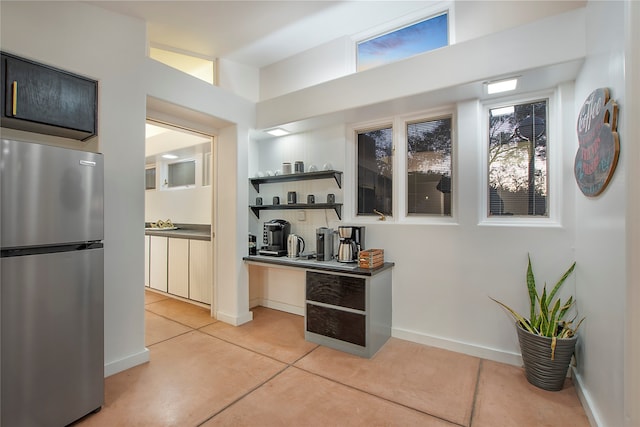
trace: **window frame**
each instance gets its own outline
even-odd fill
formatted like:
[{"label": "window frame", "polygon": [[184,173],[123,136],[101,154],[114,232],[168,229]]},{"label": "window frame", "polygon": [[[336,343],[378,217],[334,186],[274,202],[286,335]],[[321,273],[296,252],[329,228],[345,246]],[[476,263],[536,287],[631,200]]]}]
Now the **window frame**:
[{"label": "window frame", "polygon": [[[352,124],[347,129],[347,149],[345,154],[344,191],[344,208],[343,221],[365,224],[408,224],[431,225],[458,225],[458,198],[459,190],[455,190],[451,198],[451,216],[445,216],[429,214],[407,214],[408,193],[407,168],[408,164],[407,153],[407,136],[406,127],[408,123],[435,120],[446,117],[451,117],[452,123],[452,157],[451,161],[452,175],[452,188],[457,189],[459,180],[457,176],[458,172],[457,109],[455,105],[445,106],[404,115],[383,118],[379,120]],[[393,173],[393,191],[392,214],[382,222],[378,216],[358,214],[357,180],[358,162],[358,133],[379,129],[385,127],[392,127],[393,143],[393,157],[392,161]]]},{"label": "window frame", "polygon": [[396,127],[393,120],[382,120],[359,125],[352,128],[351,135],[353,149],[351,151],[353,158],[350,163],[354,166],[348,169],[352,176],[345,176],[347,182],[354,183],[350,185],[351,193],[351,197],[348,203],[351,207],[349,210],[351,218],[361,222],[371,222],[378,221],[380,217],[374,214],[358,214],[358,135],[362,133],[387,128],[391,128],[392,138],[392,158],[391,162],[392,170],[392,211],[391,215],[386,215],[387,220],[392,219],[397,209],[397,190],[396,177],[397,163],[396,148],[397,142]]},{"label": "window frame", "polygon": [[[351,51],[352,59],[352,72],[358,73],[358,45],[363,42],[385,35],[423,21],[439,16],[443,14],[447,14],[447,36],[448,42],[447,46],[451,46],[456,43],[455,36],[455,1],[451,0],[447,0],[426,7],[407,14],[403,17],[392,20],[359,33],[355,35],[351,38],[352,47]],[[382,66],[391,64],[398,61],[392,61],[382,64]],[[431,52],[431,50],[420,53]],[[377,68],[376,66],[369,69]],[[411,58],[409,57],[403,59]]]},{"label": "window frame", "polygon": [[[479,181],[478,194],[482,195],[480,199],[478,217],[480,226],[560,226],[562,191],[562,132],[561,109],[558,103],[558,96],[555,90],[532,93],[525,95],[498,98],[482,103],[481,114],[481,143],[480,170],[482,175]],[[547,137],[547,212],[548,216],[530,215],[519,215],[509,216],[499,215],[489,216],[489,167],[488,163],[489,155],[489,113],[491,109],[539,101],[547,98],[547,123],[546,127]]]},{"label": "window frame", "polygon": [[[195,158],[190,157],[188,158],[183,158],[178,160],[172,161],[166,163],[166,173],[165,177],[166,183],[166,189],[170,191],[185,189],[196,188],[201,182],[199,184],[199,161]],[[194,169],[194,184],[176,185],[172,186],[169,182],[169,176],[171,167],[178,164],[182,164],[185,163],[193,163]]]},{"label": "window frame", "polygon": [[[158,169],[156,165],[157,164],[147,164],[145,168],[145,191],[156,191],[158,188]],[[154,180],[154,186],[152,187],[147,187],[146,184],[146,175],[148,170],[153,170]]]},{"label": "window frame", "polygon": [[[403,158],[403,177],[405,181],[403,186],[404,190],[403,194],[404,198],[402,217],[406,222],[412,219],[418,219],[453,218],[455,214],[454,206],[457,193],[457,188],[456,169],[454,165],[457,151],[456,144],[456,127],[455,114],[453,110],[442,112],[419,115],[418,118],[403,120]],[[450,167],[451,179],[451,188],[454,189],[451,195],[451,215],[442,215],[430,213],[409,213],[409,198],[408,193],[409,189],[408,180],[408,140],[407,127],[412,124],[436,121],[444,119],[451,119],[451,163]]]}]

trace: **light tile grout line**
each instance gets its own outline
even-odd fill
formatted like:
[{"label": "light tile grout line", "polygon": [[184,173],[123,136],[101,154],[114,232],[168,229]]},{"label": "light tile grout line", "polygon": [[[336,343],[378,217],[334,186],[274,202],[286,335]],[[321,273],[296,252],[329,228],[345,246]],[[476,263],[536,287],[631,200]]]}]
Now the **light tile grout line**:
[{"label": "light tile grout line", "polygon": [[478,367],[478,371],[476,377],[476,385],[474,390],[474,394],[472,402],[471,412],[469,420],[469,427],[473,426],[477,398],[480,385],[480,379],[481,373],[483,369],[484,363],[484,359],[480,358],[480,362]]},{"label": "light tile grout line", "polygon": [[292,366],[295,368],[310,374],[324,379],[337,384],[341,385],[345,387],[368,395],[376,398],[393,404],[399,406],[415,411],[446,422],[452,425],[462,427],[469,427],[462,424],[460,424],[437,415],[429,413],[424,411],[390,399],[356,387],[352,385],[341,382],[331,378],[305,369],[298,366]]},{"label": "light tile grout line", "polygon": [[220,409],[204,420],[196,425],[200,426],[212,419],[240,401],[272,380],[283,373],[283,372],[292,366],[285,364],[285,366],[279,371],[264,381],[258,384],[222,408]]},{"label": "light tile grout line", "polygon": [[[205,419],[196,426],[200,426],[212,419],[257,390],[280,375],[289,368],[295,368],[307,373],[324,379],[331,382],[393,404],[446,422],[454,426],[465,427],[471,427],[464,425],[398,402],[389,399],[336,380],[307,370],[294,365],[322,346],[317,345],[313,348],[292,362],[285,362],[274,357],[225,339],[207,333],[199,330],[212,324],[204,325],[198,328],[183,324],[165,316],[159,315],[160,316],[190,328],[191,330],[180,334],[162,341],[165,342],[187,333],[196,331],[208,336],[257,354],[285,365],[282,369],[270,377],[254,387]],[[470,422],[471,423],[476,399],[479,376],[479,368],[477,376],[473,402],[472,404]],[[482,359],[480,359],[480,367],[482,363]],[[211,324],[218,322],[217,320]]]}]

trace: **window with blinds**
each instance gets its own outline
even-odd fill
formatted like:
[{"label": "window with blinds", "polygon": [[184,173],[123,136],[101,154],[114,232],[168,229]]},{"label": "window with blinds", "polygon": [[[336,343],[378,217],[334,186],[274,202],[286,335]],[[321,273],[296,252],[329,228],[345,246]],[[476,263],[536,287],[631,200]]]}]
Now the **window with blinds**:
[{"label": "window with blinds", "polygon": [[430,215],[451,216],[452,184],[452,117],[445,117],[440,119],[415,122],[406,124],[407,134],[407,215]]},{"label": "window with blinds", "polygon": [[488,185],[487,193],[488,201],[488,216],[548,216],[547,147],[548,100],[544,99],[532,102],[503,106],[489,110]]}]

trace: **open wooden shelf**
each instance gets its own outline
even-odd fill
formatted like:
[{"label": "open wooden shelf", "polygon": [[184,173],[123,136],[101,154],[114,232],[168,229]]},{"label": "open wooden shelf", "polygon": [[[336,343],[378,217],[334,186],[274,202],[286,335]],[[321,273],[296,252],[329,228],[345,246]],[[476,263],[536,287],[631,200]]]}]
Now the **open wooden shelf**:
[{"label": "open wooden shelf", "polygon": [[265,210],[292,210],[296,209],[300,210],[311,209],[333,209],[338,217],[338,219],[341,219],[342,205],[341,203],[328,204],[326,203],[316,203],[312,204],[290,204],[268,205],[253,205],[249,206],[252,210],[256,217],[260,218],[260,211]]}]

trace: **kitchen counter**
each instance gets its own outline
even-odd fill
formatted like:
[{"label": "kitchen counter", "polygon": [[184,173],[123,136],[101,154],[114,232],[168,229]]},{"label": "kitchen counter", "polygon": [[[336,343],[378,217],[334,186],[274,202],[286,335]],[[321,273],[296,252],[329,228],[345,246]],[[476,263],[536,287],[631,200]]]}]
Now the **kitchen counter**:
[{"label": "kitchen counter", "polygon": [[174,229],[150,228],[149,224],[145,224],[145,235],[186,239],[211,241],[211,229],[210,225],[194,224],[173,224],[178,228]]},{"label": "kitchen counter", "polygon": [[394,262],[386,262],[380,267],[373,269],[367,269],[358,267],[358,263],[341,263],[334,260],[330,261],[318,261],[314,259],[293,258],[258,255],[243,256],[243,260],[249,263],[262,264],[268,264],[278,266],[300,268],[305,269],[356,275],[363,276],[373,276],[394,266]]}]

